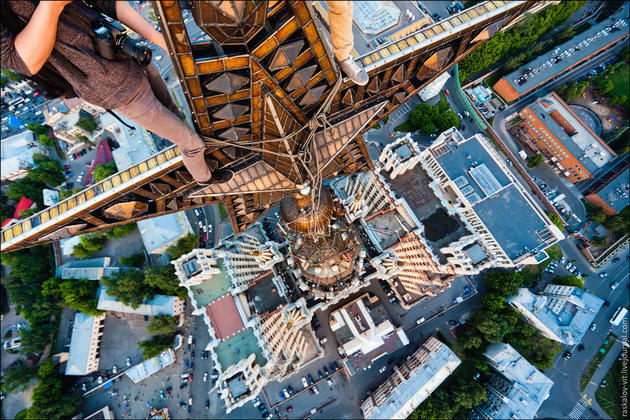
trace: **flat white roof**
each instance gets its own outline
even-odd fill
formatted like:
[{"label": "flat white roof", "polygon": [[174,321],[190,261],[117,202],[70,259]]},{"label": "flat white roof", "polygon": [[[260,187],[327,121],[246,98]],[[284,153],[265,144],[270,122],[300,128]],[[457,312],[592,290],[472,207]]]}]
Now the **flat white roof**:
[{"label": "flat white roof", "polygon": [[96,317],[80,313],[76,313],[72,330],[71,342],[68,359],[66,365],[65,375],[69,375],[82,376],[88,374],[88,367],[90,346],[93,330],[96,326]]}]

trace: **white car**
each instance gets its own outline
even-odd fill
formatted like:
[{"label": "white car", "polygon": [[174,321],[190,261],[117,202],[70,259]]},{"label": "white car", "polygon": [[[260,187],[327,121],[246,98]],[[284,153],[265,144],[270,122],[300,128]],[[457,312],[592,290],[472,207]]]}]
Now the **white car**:
[{"label": "white car", "polygon": [[379,368],[379,373],[383,373],[387,370],[387,366],[383,366],[380,370]]},{"label": "white car", "polygon": [[560,261],[560,264],[565,265],[567,261],[565,257],[563,256]]},{"label": "white car", "polygon": [[597,324],[593,323],[590,329],[591,331],[595,331],[596,329],[596,325]]},{"label": "white car", "polygon": [[207,382],[208,378],[208,372],[205,372],[203,377],[203,381],[206,382]]},{"label": "white car", "polygon": [[188,338],[187,344],[192,344],[193,340],[193,336],[191,335],[189,335]]},{"label": "white car", "polygon": [[158,61],[159,61],[163,58],[162,57],[161,55],[157,55],[156,57],[155,55],[155,60]]},{"label": "white car", "polygon": [[312,388],[315,394],[315,395],[319,394],[319,391],[316,386],[313,386]]},{"label": "white car", "polygon": [[304,377],[302,377],[302,383],[305,389],[306,388],[308,387],[308,383],[306,378]]},{"label": "white car", "polygon": [[603,272],[599,274],[600,278],[604,278],[608,276],[608,273],[607,272]]},{"label": "white car", "polygon": [[131,367],[131,359],[129,357],[126,359],[126,363],[127,367]]},{"label": "white car", "polygon": [[115,364],[112,369],[112,372],[114,375],[117,374],[118,370],[117,366]]},{"label": "white car", "polygon": [[423,323],[424,321],[425,323],[425,318],[423,317],[421,318],[416,321],[417,325],[419,325]]},{"label": "white car", "polygon": [[103,379],[102,376],[99,376],[97,379],[97,381],[99,385],[103,383]]},{"label": "white car", "polygon": [[188,403],[190,405],[194,404],[193,403],[193,400],[192,395],[190,398],[189,396]]}]

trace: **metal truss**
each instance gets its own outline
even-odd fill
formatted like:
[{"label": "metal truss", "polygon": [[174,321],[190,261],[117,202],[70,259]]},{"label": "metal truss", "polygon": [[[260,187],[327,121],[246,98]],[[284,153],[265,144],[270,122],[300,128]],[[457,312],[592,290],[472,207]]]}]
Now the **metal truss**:
[{"label": "metal truss", "polygon": [[[368,85],[360,87],[341,77],[319,19],[308,1],[194,1],[189,3],[170,0],[153,2],[169,52],[192,114],[195,127],[207,144],[206,155],[212,167],[231,168],[236,176],[229,184],[213,186],[191,196],[191,190],[196,184],[184,166],[179,148],[172,147],[119,172],[67,199],[3,230],[1,236],[1,252],[11,251],[148,218],[220,202],[225,202],[235,232],[241,232],[281,199],[307,185],[317,185],[324,180],[371,170],[372,166],[362,135],[417,92],[518,16],[535,6],[535,1],[486,1],[437,23],[390,42],[357,59],[366,69],[370,77]],[[191,42],[182,15],[182,7],[191,7],[195,23],[212,37],[211,41]]]}]

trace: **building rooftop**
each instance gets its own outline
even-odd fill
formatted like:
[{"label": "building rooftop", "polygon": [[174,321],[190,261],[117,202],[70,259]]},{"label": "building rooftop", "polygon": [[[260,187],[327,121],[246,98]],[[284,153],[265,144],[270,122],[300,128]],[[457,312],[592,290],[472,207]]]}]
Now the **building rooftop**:
[{"label": "building rooftop", "polygon": [[364,34],[378,34],[396,25],[400,19],[401,11],[392,1],[353,1],[354,8],[353,13],[353,19],[355,23],[361,30]]},{"label": "building rooftop", "polygon": [[204,307],[213,301],[224,295],[230,291],[231,284],[231,280],[228,274],[227,269],[224,264],[223,259],[217,258],[216,261],[216,268],[221,271],[210,278],[204,280],[201,284],[190,286],[193,295],[198,307]]},{"label": "building rooftop", "polygon": [[340,344],[347,356],[350,363],[349,370],[353,373],[370,365],[373,360],[383,355],[390,353],[407,344],[408,340],[403,331],[395,327],[390,320],[384,307],[377,297],[366,294],[336,310],[330,313],[330,326]]},{"label": "building rooftop", "polygon": [[616,176],[597,192],[597,195],[607,204],[613,209],[618,212],[629,205],[630,183],[630,169],[626,168],[623,172]]},{"label": "building rooftop", "polygon": [[142,238],[146,251],[150,254],[165,252],[166,248],[188,233],[193,231],[184,213],[172,213],[152,218],[138,221],[137,226]]},{"label": "building rooftop", "polygon": [[64,264],[57,268],[57,275],[64,279],[79,279],[98,280],[104,276],[112,276],[119,272],[121,268],[110,266],[111,257],[101,257],[103,258],[98,258],[79,260],[74,260]]},{"label": "building rooftop", "polygon": [[573,286],[548,285],[539,296],[524,288],[519,288],[518,293],[508,298],[509,302],[531,320],[536,319],[534,325],[539,327],[538,323],[542,324],[559,341],[572,345],[580,342],[594,320],[604,303],[602,299]]},{"label": "building rooftop", "polygon": [[274,272],[270,270],[255,280],[254,281],[245,292],[249,301],[253,303],[255,309],[257,314],[260,315],[273,311],[278,308],[287,304],[287,299],[279,294],[279,289],[274,280]]},{"label": "building rooftop", "polygon": [[125,373],[135,384],[143,380],[172,364],[176,358],[173,350],[169,348],[156,357],[144,361],[126,370]]},{"label": "building rooftop", "polygon": [[529,108],[539,120],[568,150],[592,175],[615,157],[609,148],[567,105],[554,92],[531,104]]},{"label": "building rooftop", "polygon": [[231,366],[246,358],[251,354],[255,354],[256,362],[263,368],[267,362],[259,345],[256,337],[253,332],[252,328],[248,328],[234,336],[221,342],[216,346],[215,351],[222,370],[224,372]]},{"label": "building rooftop", "polygon": [[[516,183],[513,176],[497,163],[478,134],[457,144],[452,140],[446,139],[439,156],[435,155],[436,160],[472,206],[475,212],[490,231],[509,258],[513,260],[534,250],[543,249],[549,245],[542,240],[546,235],[547,223],[524,194],[520,185]],[[520,220],[519,225],[526,228],[514,229],[514,220]]]},{"label": "building rooftop", "polygon": [[[394,372],[378,388],[372,395],[378,395],[379,400],[371,404],[366,400],[361,406],[365,419],[405,419],[457,368],[461,361],[448,347],[433,337],[429,337],[423,344],[411,357],[414,363],[407,363],[394,367]],[[409,377],[401,375],[400,371],[408,373]]]},{"label": "building rooftop", "polygon": [[155,316],[161,314],[165,314],[173,316],[176,315],[175,309],[178,298],[176,296],[156,295],[152,299],[141,304],[135,309],[119,301],[115,297],[111,296],[106,293],[107,289],[103,286],[101,286],[98,292],[98,298],[97,309],[105,311],[119,312],[151,316]]},{"label": "building rooftop", "polygon": [[1,143],[1,162],[0,169],[2,178],[22,169],[28,168],[29,165],[33,164],[33,159],[32,157],[34,153],[41,153],[41,150],[31,131],[27,130],[2,140]]},{"label": "building rooftop", "polygon": [[83,376],[89,373],[88,369],[90,346],[92,339],[93,329],[97,327],[97,319],[95,316],[87,315],[79,312],[75,314],[68,358],[66,365],[65,375]]},{"label": "building rooftop", "polygon": [[[627,19],[619,19],[609,18],[590,28],[549,52],[525,64],[516,70],[503,77],[494,87],[505,99],[510,101],[533,89],[542,83],[556,76],[565,72],[570,68],[587,59],[596,52],[628,34],[628,25]],[[508,98],[501,92],[508,89],[511,94]]]},{"label": "building rooftop", "polygon": [[105,113],[100,116],[103,129],[108,131],[119,146],[111,152],[113,157],[119,171],[130,167],[146,159],[157,152],[152,141],[148,137],[144,135],[145,131],[142,127],[120,116],[126,123],[135,129],[133,130],[124,125],[109,113]]},{"label": "building rooftop", "polygon": [[504,343],[493,343],[488,346],[484,354],[489,360],[491,365],[508,381],[512,383],[512,387],[503,392],[503,398],[498,397],[492,393],[487,394],[492,397],[480,410],[492,418],[513,418],[530,419],[535,418],[540,407],[549,395],[553,382],[525,359],[511,345]]},{"label": "building rooftop", "polygon": [[210,320],[211,325],[214,330],[216,338],[220,340],[226,340],[234,336],[244,330],[245,326],[236,305],[234,298],[231,294],[226,294],[221,297],[213,301],[206,306],[206,312]]}]

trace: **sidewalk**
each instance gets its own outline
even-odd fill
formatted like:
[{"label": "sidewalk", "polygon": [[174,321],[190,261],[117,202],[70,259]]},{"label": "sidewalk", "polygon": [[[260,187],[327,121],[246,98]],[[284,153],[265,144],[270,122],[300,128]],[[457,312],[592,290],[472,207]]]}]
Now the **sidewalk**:
[{"label": "sidewalk", "polygon": [[623,345],[617,340],[602,361],[599,367],[592,377],[585,390],[582,396],[583,399],[599,412],[602,417],[607,419],[610,418],[606,412],[600,407],[595,397],[595,393],[602,381],[617,358],[621,351]]}]

